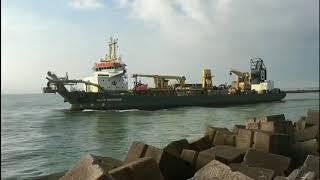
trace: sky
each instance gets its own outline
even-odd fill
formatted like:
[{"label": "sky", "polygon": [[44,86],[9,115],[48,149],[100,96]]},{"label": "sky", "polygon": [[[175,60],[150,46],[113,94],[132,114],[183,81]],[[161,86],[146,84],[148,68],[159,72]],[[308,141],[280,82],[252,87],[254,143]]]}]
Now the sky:
[{"label": "sky", "polygon": [[[267,67],[269,81],[273,79],[277,88],[319,87],[319,0],[203,0],[50,0],[30,0],[26,1],[16,0],[1,1],[1,93],[41,93],[41,88],[46,86],[46,71],[51,71],[63,76],[67,71],[70,78],[80,79],[91,75],[93,64],[105,55],[107,42],[111,36],[119,39],[119,53],[127,65],[129,77],[134,73],[174,75],[185,75],[188,83],[201,82],[201,70],[208,67],[213,72],[213,84],[231,83],[236,77],[228,75],[231,69],[236,69],[244,72],[250,70],[250,58],[261,57]],[[130,88],[133,80],[129,79]]]}]

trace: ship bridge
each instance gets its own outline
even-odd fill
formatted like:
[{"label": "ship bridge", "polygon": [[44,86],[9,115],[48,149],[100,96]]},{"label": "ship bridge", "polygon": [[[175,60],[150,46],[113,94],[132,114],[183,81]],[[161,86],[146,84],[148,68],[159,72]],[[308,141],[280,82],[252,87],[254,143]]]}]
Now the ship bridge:
[{"label": "ship bridge", "polygon": [[[85,80],[83,81],[90,82],[97,84],[105,89],[105,90],[110,91],[124,91],[128,89],[128,84],[126,74],[126,65],[123,61],[122,63],[121,57],[117,57],[117,49],[118,47],[117,42],[118,40],[111,37],[109,42],[108,45],[108,53],[106,53],[105,58],[101,58],[99,62],[95,63],[92,69],[93,69],[94,73],[90,76],[83,79]],[[96,86],[86,85],[85,84],[84,88],[86,92],[99,92],[99,90]]]}]

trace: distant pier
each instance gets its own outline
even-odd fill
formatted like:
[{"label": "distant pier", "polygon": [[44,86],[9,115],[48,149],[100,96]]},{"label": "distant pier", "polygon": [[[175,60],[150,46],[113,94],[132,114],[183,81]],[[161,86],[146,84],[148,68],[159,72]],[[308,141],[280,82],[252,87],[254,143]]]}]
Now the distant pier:
[{"label": "distant pier", "polygon": [[320,90],[318,89],[311,89],[305,90],[307,89],[298,89],[294,90],[286,90],[283,92],[290,93],[309,93],[316,92],[320,92]]}]

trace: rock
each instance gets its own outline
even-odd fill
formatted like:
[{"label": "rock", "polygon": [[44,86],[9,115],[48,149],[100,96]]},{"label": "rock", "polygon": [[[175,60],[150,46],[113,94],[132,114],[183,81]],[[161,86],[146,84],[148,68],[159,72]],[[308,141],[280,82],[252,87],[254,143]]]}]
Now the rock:
[{"label": "rock", "polygon": [[188,163],[181,159],[173,155],[172,155],[165,151],[149,145],[138,142],[134,142],[130,148],[125,163],[128,163],[136,160],[143,157],[152,157],[158,164],[163,175],[165,180],[175,180],[186,179],[192,177],[193,173],[192,168]]},{"label": "rock", "polygon": [[164,149],[164,151],[165,151],[177,157],[180,157],[180,155],[183,149],[190,149],[190,145],[188,141],[185,139],[180,139],[182,140],[174,141],[173,141],[167,145]]},{"label": "rock", "polygon": [[287,178],[287,179],[291,180],[295,180],[297,177],[300,171],[300,169],[296,169],[292,171]]},{"label": "rock", "polygon": [[233,172],[234,171],[238,171],[251,178],[258,180],[272,180],[272,179],[274,176],[274,172],[273,170],[256,167],[250,167],[244,164],[236,163],[232,163],[229,165]]},{"label": "rock", "polygon": [[232,172],[232,170],[226,165],[216,160],[212,160],[212,161],[202,168],[196,172],[196,173],[192,179],[195,180],[231,180],[235,179],[248,180],[252,180],[251,178],[239,172]]},{"label": "rock", "polygon": [[307,113],[306,122],[308,124],[319,125],[319,111],[314,110],[310,110],[310,108]]},{"label": "rock", "polygon": [[79,180],[94,180],[101,179],[112,180],[112,178],[108,173],[108,171],[115,168],[120,166],[123,163],[120,161],[112,158],[96,156],[89,154],[85,156],[76,164],[76,166],[69,170],[64,176],[59,179],[62,180],[68,180],[72,179]]},{"label": "rock", "polygon": [[235,143],[237,148],[246,149],[250,148],[251,146],[252,148],[253,140],[253,131],[248,129],[238,129],[238,133],[235,137]]},{"label": "rock", "polygon": [[275,175],[280,175],[278,176],[284,175],[286,174],[289,168],[291,160],[290,158],[280,155],[273,154],[269,153],[266,153],[252,149],[249,149],[246,153],[244,157],[244,164],[245,164],[251,167],[258,167],[268,169],[275,171]]},{"label": "rock", "polygon": [[208,149],[211,147],[212,147],[212,141],[211,143],[210,138],[209,136],[205,136],[197,140],[190,143],[190,146],[192,150],[200,151]]},{"label": "rock", "polygon": [[300,131],[297,131],[295,135],[297,141],[305,141],[316,138],[318,135],[319,137],[319,126],[317,125],[313,125],[310,127],[308,127]]},{"label": "rock", "polygon": [[309,172],[311,171],[308,172],[301,177],[301,179],[306,180],[313,180],[317,179],[317,178],[314,172]]},{"label": "rock", "polygon": [[301,177],[308,172],[314,172],[316,178],[319,178],[320,177],[319,174],[319,156],[309,155],[308,155],[303,165],[300,169],[299,174],[298,172],[297,178],[300,178]]},{"label": "rock", "polygon": [[273,179],[282,180],[294,180],[298,179],[313,180],[318,179],[319,175],[319,157],[315,156],[309,155],[306,159],[303,165],[299,168],[294,170],[290,173],[288,177],[275,178]]},{"label": "rock", "polygon": [[[297,177],[297,172],[298,174],[300,170],[296,169],[297,170],[293,171],[294,175],[291,175],[291,174],[286,178],[282,180],[298,180],[296,179],[303,180],[316,180],[317,178],[315,173],[310,171],[307,172],[303,174],[302,173],[300,177]],[[277,180],[281,180],[283,179],[279,179]]]},{"label": "rock", "polygon": [[286,177],[282,176],[277,176],[272,179],[274,180],[290,180]]},{"label": "rock", "polygon": [[316,174],[320,175],[319,174],[319,162],[320,158],[319,156],[309,155],[308,155],[303,165],[303,167],[307,168],[308,170],[316,172]]},{"label": "rock", "polygon": [[216,160],[212,160],[212,161],[202,168],[196,172],[193,178],[195,180],[201,180],[218,179],[224,179],[225,176],[227,176],[227,174],[232,173],[231,169],[226,165]]},{"label": "rock", "polygon": [[163,180],[163,177],[161,173],[157,163],[154,159],[149,157],[144,157],[146,158],[141,158],[135,161],[126,164],[114,169],[110,170],[109,173],[114,179],[115,180],[143,180],[141,179]]},{"label": "rock", "polygon": [[253,146],[252,147],[257,150],[268,153],[271,153],[285,155],[289,155],[291,152],[291,138],[289,135],[285,134],[273,134],[269,132],[261,131],[255,131],[254,134]]},{"label": "rock", "polygon": [[229,180],[253,180],[253,179],[247,176],[240,172],[236,171],[237,172],[233,172],[226,175],[223,179],[224,180],[224,179]]}]

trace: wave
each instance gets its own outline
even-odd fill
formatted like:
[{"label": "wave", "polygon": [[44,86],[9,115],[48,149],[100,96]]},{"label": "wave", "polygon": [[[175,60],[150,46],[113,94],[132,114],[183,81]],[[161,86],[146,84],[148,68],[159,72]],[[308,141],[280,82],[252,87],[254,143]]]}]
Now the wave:
[{"label": "wave", "polygon": [[312,98],[305,98],[303,99],[285,99],[285,101],[309,101],[318,100],[320,99]]}]

